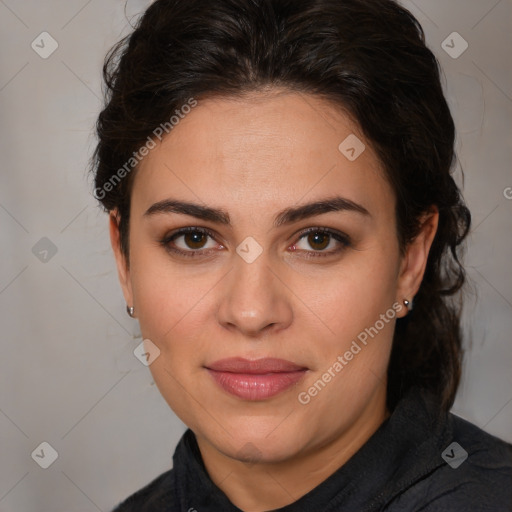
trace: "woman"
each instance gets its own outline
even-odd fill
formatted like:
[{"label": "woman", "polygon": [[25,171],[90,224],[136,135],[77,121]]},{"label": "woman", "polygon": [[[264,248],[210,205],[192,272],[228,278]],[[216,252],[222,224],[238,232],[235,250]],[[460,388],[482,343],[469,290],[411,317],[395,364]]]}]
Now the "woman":
[{"label": "woman", "polygon": [[402,511],[511,510],[512,446],[449,413],[460,377],[461,341],[459,292],[465,280],[459,252],[470,225],[470,215],[449,172],[454,158],[454,125],[441,88],[437,60],[425,46],[423,31],[410,13],[391,0],[157,0],[148,8],[133,33],[110,52],[103,70],[109,93],[97,126],[99,141],[94,158],[96,196],[109,213],[111,238],[128,313],[140,321],[145,359],[165,400],[189,428],[176,448],[173,468],[121,504],[116,511]]}]

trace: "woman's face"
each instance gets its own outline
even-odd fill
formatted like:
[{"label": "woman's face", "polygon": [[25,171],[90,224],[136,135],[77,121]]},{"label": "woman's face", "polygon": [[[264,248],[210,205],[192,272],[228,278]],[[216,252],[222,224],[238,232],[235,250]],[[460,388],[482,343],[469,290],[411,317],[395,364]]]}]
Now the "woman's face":
[{"label": "woman's face", "polygon": [[[130,266],[128,270],[118,248],[117,226],[111,222],[112,238],[127,304],[134,305],[143,337],[152,341],[147,347],[159,355],[149,367],[162,394],[176,414],[206,443],[223,454],[243,460],[251,455],[263,461],[283,461],[328,444],[352,431],[354,438],[369,425],[379,425],[385,413],[386,372],[396,318],[406,315],[403,299],[410,299],[418,289],[431,237],[401,259],[397,240],[394,196],[373,150],[349,118],[314,96],[285,92],[273,94],[254,93],[241,99],[203,100],[196,106],[142,162],[133,182],[130,224]],[[251,361],[274,357],[289,363],[269,361],[239,366],[240,360],[214,364],[233,357]],[[185,213],[173,201],[194,205]],[[331,211],[320,203],[332,200]]]}]

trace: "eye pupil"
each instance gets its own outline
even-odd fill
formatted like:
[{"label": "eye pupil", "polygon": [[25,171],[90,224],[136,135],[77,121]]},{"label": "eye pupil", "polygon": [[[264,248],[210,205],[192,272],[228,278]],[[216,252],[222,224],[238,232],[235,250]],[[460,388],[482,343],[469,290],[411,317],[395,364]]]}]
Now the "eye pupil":
[{"label": "eye pupil", "polygon": [[[203,242],[203,246],[204,245],[204,241],[205,235],[202,233],[195,231],[197,232],[188,233],[184,235],[187,245],[191,248],[201,248],[202,246],[201,242]],[[193,240],[189,243],[190,238],[191,239]]]},{"label": "eye pupil", "polygon": [[[328,246],[330,235],[324,233],[318,232],[314,232],[310,234],[308,238],[309,238],[308,242],[309,242],[311,246],[319,250],[323,249]],[[315,244],[319,244],[322,246],[320,247],[315,247]]]}]

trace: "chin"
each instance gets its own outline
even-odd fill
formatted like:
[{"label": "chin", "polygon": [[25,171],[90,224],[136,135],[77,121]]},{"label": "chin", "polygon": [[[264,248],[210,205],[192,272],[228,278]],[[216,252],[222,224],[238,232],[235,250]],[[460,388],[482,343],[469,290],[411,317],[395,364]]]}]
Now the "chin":
[{"label": "chin", "polygon": [[297,455],[308,444],[307,433],[289,418],[272,416],[256,417],[239,416],[236,420],[229,420],[226,430],[205,425],[194,431],[203,437],[220,452],[229,457],[250,464],[259,462],[266,463],[275,463],[287,460]]},{"label": "chin", "polygon": [[289,433],[285,433],[285,435],[276,437],[272,440],[264,437],[257,437],[253,435],[241,436],[231,441],[228,447],[219,446],[219,450],[224,452],[228,456],[239,461],[249,464],[264,463],[276,463],[283,462],[292,458],[297,455],[300,450],[297,438]]}]

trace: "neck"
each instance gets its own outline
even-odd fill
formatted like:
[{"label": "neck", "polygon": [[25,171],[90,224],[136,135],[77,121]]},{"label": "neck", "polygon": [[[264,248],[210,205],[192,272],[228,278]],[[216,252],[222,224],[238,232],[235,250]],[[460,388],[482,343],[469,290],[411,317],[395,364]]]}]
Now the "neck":
[{"label": "neck", "polygon": [[321,444],[314,444],[307,450],[300,451],[294,456],[285,460],[274,462],[260,462],[249,464],[224,455],[203,437],[196,434],[197,440],[206,469],[211,479],[224,493],[234,505],[246,512],[259,512],[281,508],[296,501],[320,484],[342,466],[363,446],[389,415],[386,409],[386,394],[384,389],[376,392],[357,419],[353,422],[349,428],[341,432],[335,432]]}]

